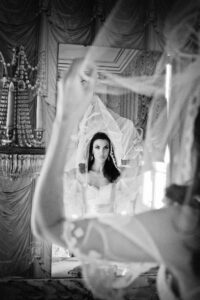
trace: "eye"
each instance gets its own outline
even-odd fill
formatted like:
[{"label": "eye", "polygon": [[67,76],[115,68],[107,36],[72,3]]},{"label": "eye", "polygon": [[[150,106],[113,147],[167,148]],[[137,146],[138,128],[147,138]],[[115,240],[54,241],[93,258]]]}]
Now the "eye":
[{"label": "eye", "polygon": [[110,148],[109,147],[108,145],[103,148],[106,149],[106,150]]},{"label": "eye", "polygon": [[97,145],[96,144],[95,149],[99,149],[101,147]]}]

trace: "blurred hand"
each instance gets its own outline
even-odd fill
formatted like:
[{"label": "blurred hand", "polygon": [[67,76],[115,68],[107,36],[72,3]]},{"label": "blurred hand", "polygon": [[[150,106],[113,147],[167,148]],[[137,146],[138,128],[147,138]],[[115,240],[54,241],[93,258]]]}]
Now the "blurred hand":
[{"label": "blurred hand", "polygon": [[94,94],[94,88],[97,76],[96,69],[95,65],[86,65],[82,59],[76,59],[72,64],[68,72],[64,76],[62,80],[58,84],[58,90],[57,113],[57,119],[60,121],[64,121],[70,117],[74,118],[74,121],[79,121],[84,114],[86,110],[91,102]]}]

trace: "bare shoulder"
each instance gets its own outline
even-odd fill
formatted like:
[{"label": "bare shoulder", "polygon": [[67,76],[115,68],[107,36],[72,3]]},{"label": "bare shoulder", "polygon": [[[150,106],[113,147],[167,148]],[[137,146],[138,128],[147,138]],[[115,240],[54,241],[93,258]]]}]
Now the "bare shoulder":
[{"label": "bare shoulder", "polygon": [[75,180],[81,183],[84,183],[86,179],[86,173],[82,173],[79,171],[80,170],[75,168],[70,170],[64,173],[66,174],[64,175],[66,180],[72,181]]}]

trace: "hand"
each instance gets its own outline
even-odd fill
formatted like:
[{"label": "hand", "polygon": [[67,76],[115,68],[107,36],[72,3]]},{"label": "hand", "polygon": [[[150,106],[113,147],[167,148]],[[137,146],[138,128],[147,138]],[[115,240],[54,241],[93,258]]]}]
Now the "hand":
[{"label": "hand", "polygon": [[64,121],[68,119],[66,118],[72,117],[75,121],[79,121],[84,114],[87,108],[91,102],[93,97],[94,92],[94,88],[97,76],[96,75],[96,67],[93,65],[85,65],[83,59],[76,59],[72,64],[68,72],[64,76],[58,86],[58,91],[57,114],[57,119],[60,121]]}]

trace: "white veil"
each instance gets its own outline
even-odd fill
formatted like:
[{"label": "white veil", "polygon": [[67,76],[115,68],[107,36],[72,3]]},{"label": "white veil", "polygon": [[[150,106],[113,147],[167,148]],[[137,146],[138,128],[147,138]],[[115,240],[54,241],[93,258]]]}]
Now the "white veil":
[{"label": "white veil", "polygon": [[[178,184],[183,184],[193,177],[193,171],[191,167],[191,150],[193,146],[193,132],[194,122],[200,103],[200,56],[199,52],[200,46],[199,13],[200,9],[200,0],[191,2],[180,1],[169,16],[165,27],[166,45],[165,50],[158,64],[153,76],[134,76],[125,78],[112,74],[101,71],[104,79],[101,83],[109,86],[109,92],[114,94],[126,92],[126,89],[141,94],[153,97],[149,113],[147,128],[147,132],[144,144],[144,149],[143,166],[149,168],[155,159],[155,154],[152,141],[159,130],[160,125],[167,114],[166,125],[157,143],[159,150],[165,149],[166,145],[176,141],[175,148],[171,154],[172,170],[172,178],[176,180]],[[100,224],[108,225],[132,243],[134,252],[134,245],[139,246],[146,250],[160,264],[172,267],[174,271],[180,280],[182,287],[189,282],[188,278],[199,284],[199,277],[194,274],[189,266],[189,262],[191,258],[190,247],[196,246],[192,244],[196,242],[199,246],[199,241],[194,240],[186,233],[195,225],[196,219],[191,212],[184,208],[180,209],[169,208],[166,213],[159,215],[157,211],[153,213],[156,217],[152,220],[153,224],[147,221],[150,220],[151,212],[143,217],[142,222],[136,218],[128,219],[121,217],[115,217],[107,219],[99,219],[98,222],[91,221],[88,226],[86,234],[84,232],[84,246],[89,245],[90,231],[100,232],[104,247],[103,251],[109,251],[110,257],[115,256],[112,252],[112,245],[109,245],[109,230],[103,229]],[[154,120],[154,109],[159,98],[165,96],[166,65],[168,56],[170,56],[170,64],[172,68],[172,79],[170,83],[171,91],[168,106],[164,106],[158,117]],[[97,269],[95,263],[102,260],[98,253],[90,253],[94,255],[87,258],[93,267],[89,273],[88,284],[99,293],[104,291],[97,290],[99,282],[94,281],[102,280],[102,289],[105,283],[104,273],[101,278],[93,275]],[[116,145],[115,149],[117,158],[123,157],[123,155],[118,138],[122,139],[122,135],[117,135],[113,134],[111,140],[115,141]],[[80,253],[81,247],[73,242],[72,249],[85,259],[84,253]],[[82,144],[87,145],[88,138],[85,134],[81,136],[84,140]],[[110,281],[115,288],[116,279],[111,276]],[[198,299],[199,291],[196,298],[184,295],[184,299]],[[105,296],[111,297],[108,286]],[[123,284],[126,285],[129,281],[125,276]],[[117,127],[112,122],[108,124],[113,128]],[[142,235],[146,236],[142,245],[141,239]],[[163,243],[163,229],[166,240]],[[88,53],[87,60],[91,57]],[[118,127],[115,132],[120,132]],[[111,120],[110,115],[107,121]],[[173,213],[178,210],[178,214]],[[171,223],[167,223],[170,218]],[[173,219],[175,215],[177,219]],[[119,283],[119,287],[123,286]]]},{"label": "white veil", "polygon": [[110,109],[108,109],[98,96],[94,94],[93,100],[83,117],[79,125],[77,136],[73,135],[75,146],[73,152],[73,156],[70,161],[67,161],[65,168],[66,171],[78,167],[80,163],[87,164],[88,154],[88,148],[91,140],[94,134],[98,132],[103,132],[107,134],[111,141],[117,166],[118,167],[122,166],[124,162],[134,160],[142,151],[142,138],[143,138],[141,130],[137,130],[132,121],[128,119],[122,117]]},{"label": "white veil", "polygon": [[71,143],[72,150],[69,161],[68,159],[65,166],[65,172],[63,177],[64,199],[66,213],[68,217],[83,217],[83,213],[82,209],[84,205],[83,202],[88,200],[87,195],[83,190],[85,187],[81,186],[83,182],[79,180],[83,168],[86,175],[81,180],[87,181],[87,167],[90,141],[96,132],[104,132],[109,138],[111,142],[111,156],[115,165],[120,171],[121,175],[113,188],[113,193],[112,195],[114,203],[113,213],[118,214],[133,214],[136,210],[145,210],[146,208],[141,202],[138,196],[141,177],[140,178],[141,164],[141,154],[143,150],[143,141],[142,130],[137,130],[131,120],[122,117],[104,105],[99,96],[94,95],[93,99],[79,124],[78,132],[72,136]]}]

